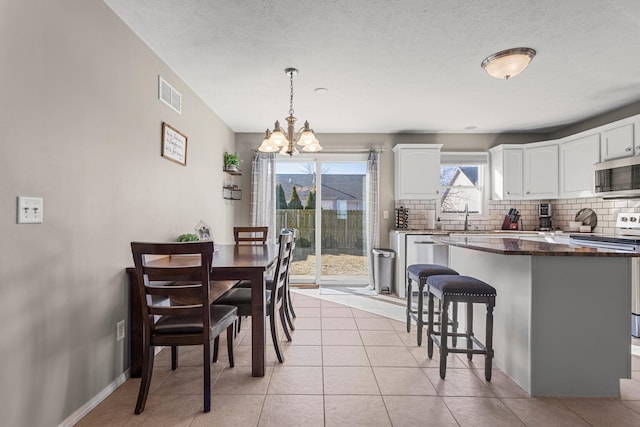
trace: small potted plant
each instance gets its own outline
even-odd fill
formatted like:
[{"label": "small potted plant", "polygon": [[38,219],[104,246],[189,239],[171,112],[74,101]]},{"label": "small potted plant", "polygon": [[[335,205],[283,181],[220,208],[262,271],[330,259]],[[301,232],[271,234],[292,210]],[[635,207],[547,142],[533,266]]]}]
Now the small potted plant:
[{"label": "small potted plant", "polygon": [[190,242],[199,241],[199,239],[197,235],[192,233],[186,233],[178,236],[177,241],[178,242]]},{"label": "small potted plant", "polygon": [[224,170],[227,171],[239,171],[240,158],[239,157],[237,153],[231,153],[225,152],[224,155]]}]

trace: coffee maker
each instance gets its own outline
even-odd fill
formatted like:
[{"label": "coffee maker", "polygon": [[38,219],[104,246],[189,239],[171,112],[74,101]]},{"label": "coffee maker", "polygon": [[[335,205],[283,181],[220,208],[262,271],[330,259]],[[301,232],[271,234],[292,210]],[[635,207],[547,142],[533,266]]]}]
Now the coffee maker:
[{"label": "coffee maker", "polygon": [[539,221],[538,230],[541,231],[552,231],[552,211],[550,203],[540,203],[538,206],[538,217]]}]

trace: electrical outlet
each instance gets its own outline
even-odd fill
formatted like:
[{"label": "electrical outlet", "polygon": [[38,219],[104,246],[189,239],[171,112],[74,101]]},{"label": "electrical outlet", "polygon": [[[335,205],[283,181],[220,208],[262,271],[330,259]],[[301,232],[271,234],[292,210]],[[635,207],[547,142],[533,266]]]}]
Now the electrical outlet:
[{"label": "electrical outlet", "polygon": [[17,224],[26,224],[43,223],[43,198],[18,196],[17,199]]},{"label": "electrical outlet", "polygon": [[389,211],[385,210],[384,212],[383,210],[383,219],[389,219]]},{"label": "electrical outlet", "polygon": [[118,322],[117,323],[117,341],[120,341],[124,339],[125,337],[125,322],[126,321],[122,320]]}]

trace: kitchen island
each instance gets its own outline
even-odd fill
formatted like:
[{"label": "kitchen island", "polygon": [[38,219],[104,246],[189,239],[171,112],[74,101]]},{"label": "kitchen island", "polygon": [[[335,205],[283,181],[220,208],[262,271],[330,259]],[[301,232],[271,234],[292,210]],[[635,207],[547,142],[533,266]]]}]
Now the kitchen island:
[{"label": "kitchen island", "polygon": [[[630,325],[631,276],[632,260],[640,254],[600,248],[584,247],[545,241],[534,241],[523,238],[502,238],[467,235],[433,236],[436,242],[449,245],[449,266],[461,274],[479,278],[497,289],[496,306],[494,312],[494,332],[495,365],[533,396],[585,396],[618,397],[620,393],[619,378],[631,378]],[[479,339],[483,341],[484,310],[476,309],[474,315],[475,332]]]}]

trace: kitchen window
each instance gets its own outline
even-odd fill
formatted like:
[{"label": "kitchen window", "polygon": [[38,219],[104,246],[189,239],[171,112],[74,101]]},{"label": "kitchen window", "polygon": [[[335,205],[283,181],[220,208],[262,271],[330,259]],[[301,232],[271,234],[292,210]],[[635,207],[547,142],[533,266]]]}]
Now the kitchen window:
[{"label": "kitchen window", "polygon": [[458,219],[468,210],[469,215],[477,218],[487,216],[488,196],[488,153],[478,153],[468,152],[466,153],[442,153],[441,157],[439,198],[437,204],[438,214],[440,218]]}]

